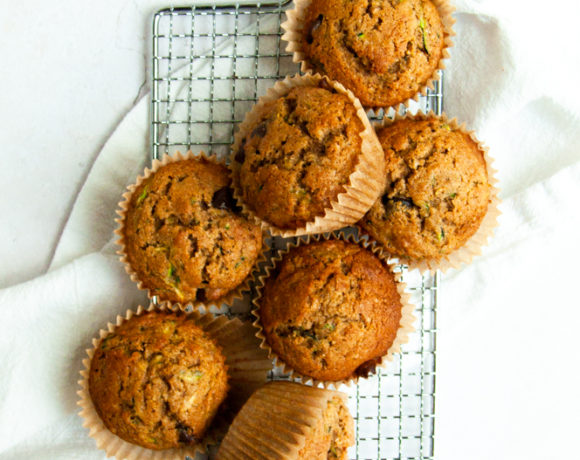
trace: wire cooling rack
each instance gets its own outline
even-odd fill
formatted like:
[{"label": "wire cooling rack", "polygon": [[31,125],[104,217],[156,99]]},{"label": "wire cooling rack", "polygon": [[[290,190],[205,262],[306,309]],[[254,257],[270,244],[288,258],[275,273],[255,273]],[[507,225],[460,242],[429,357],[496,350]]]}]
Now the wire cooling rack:
[{"label": "wire cooling rack", "polygon": [[[155,14],[153,26],[151,143],[153,158],[178,151],[210,152],[227,159],[236,126],[261,95],[279,80],[300,70],[285,49],[280,25],[291,2],[287,0],[253,5],[203,6],[164,9]],[[409,288],[415,305],[416,329],[403,349],[386,368],[355,386],[340,388],[349,394],[349,407],[355,420],[356,442],[349,452],[350,459],[434,459],[436,314],[439,276],[420,275],[401,266],[403,277]],[[422,109],[442,113],[442,80],[425,96],[421,96],[418,103],[411,103],[409,110]],[[248,311],[248,302],[243,302],[224,313],[244,316]],[[278,370],[272,373],[272,378],[284,378]],[[284,246],[284,242],[276,239],[272,246]],[[375,118],[382,118],[385,114],[379,113]]]}]

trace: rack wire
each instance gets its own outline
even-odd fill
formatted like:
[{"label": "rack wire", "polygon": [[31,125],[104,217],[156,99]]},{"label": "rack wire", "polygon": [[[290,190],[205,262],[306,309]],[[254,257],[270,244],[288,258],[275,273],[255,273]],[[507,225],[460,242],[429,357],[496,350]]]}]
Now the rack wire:
[{"label": "rack wire", "polygon": [[[162,9],[155,14],[153,24],[151,134],[152,159],[175,151],[211,152],[227,160],[236,127],[260,96],[277,81],[298,72],[299,68],[285,50],[280,24],[291,1],[280,0],[272,3],[212,5]],[[355,420],[356,443],[348,453],[351,459],[405,459],[434,459],[436,344],[436,312],[438,300],[439,276],[421,275],[400,265],[404,280],[410,289],[416,309],[416,331],[402,350],[386,368],[355,386],[340,388],[349,394],[349,408]],[[443,97],[442,79],[416,103],[412,102],[408,110],[442,111]],[[216,313],[247,315],[250,306],[247,301]],[[278,369],[272,372],[271,379],[286,378]],[[274,239],[273,246],[285,246],[283,241]],[[381,111],[373,117],[380,120],[385,114]]]}]

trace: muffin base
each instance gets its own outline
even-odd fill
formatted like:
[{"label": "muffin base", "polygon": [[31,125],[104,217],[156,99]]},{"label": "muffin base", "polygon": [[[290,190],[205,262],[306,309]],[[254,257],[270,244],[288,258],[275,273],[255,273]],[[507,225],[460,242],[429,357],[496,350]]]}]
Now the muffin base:
[{"label": "muffin base", "polygon": [[[260,458],[297,459],[301,449],[305,446],[307,436],[322,416],[328,402],[334,398],[339,398],[346,406],[348,398],[344,393],[316,388],[289,382],[278,381],[267,385],[259,389],[233,423],[216,457],[221,460],[234,460]],[[354,425],[351,417],[348,428],[350,445],[354,444]],[[266,428],[262,422],[267,422]]]}]

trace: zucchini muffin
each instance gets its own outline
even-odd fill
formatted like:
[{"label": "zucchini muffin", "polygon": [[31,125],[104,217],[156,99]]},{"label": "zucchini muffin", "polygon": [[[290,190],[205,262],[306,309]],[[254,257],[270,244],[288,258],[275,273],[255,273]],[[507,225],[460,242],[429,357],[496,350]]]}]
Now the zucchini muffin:
[{"label": "zucchini muffin", "polygon": [[445,119],[432,116],[420,116],[414,119],[404,118],[377,130],[378,137],[384,149],[387,167],[387,187],[384,194],[358,224],[384,246],[387,252],[405,259],[416,262],[432,259],[440,259],[463,245],[478,229],[487,211],[491,193],[484,154],[470,135],[459,128],[452,127]]},{"label": "zucchini muffin", "polygon": [[320,460],[335,459],[344,460],[348,459],[347,448],[354,443],[354,423],[346,404],[346,395],[339,392],[321,389],[289,382],[276,381],[265,385],[254,393],[237,416],[222,443],[217,456],[218,460],[263,459],[297,459]]},{"label": "zucchini muffin", "polygon": [[365,129],[354,105],[346,95],[339,93],[323,80],[319,87],[307,86],[293,88],[284,96],[266,103],[256,120],[248,129],[233,157],[233,169],[239,195],[246,206],[261,219],[278,228],[293,230],[303,227],[325,212],[349,184],[349,177],[355,170],[361,154],[362,139],[361,134]]},{"label": "zucchini muffin", "polygon": [[434,76],[444,55],[446,32],[437,8],[431,0],[312,0],[305,12],[299,46],[307,63],[313,70],[341,83],[358,97],[363,105],[369,107],[388,107],[404,102],[420,92]]},{"label": "zucchini muffin", "polygon": [[219,347],[187,315],[152,311],[139,316],[134,316],[101,340],[92,359],[89,374],[89,392],[97,413],[109,430],[124,440],[149,449],[159,450],[195,444],[200,442],[228,392],[228,376],[224,357]]},{"label": "zucchini muffin", "polygon": [[159,296],[162,300],[181,303],[198,302],[210,303],[218,301],[242,284],[250,274],[262,250],[262,233],[259,227],[240,214],[241,210],[236,204],[230,184],[229,171],[225,165],[213,162],[203,157],[172,162],[163,166],[137,186],[130,198],[123,222],[122,237],[127,261],[145,288],[149,289],[151,295]]},{"label": "zucchini muffin", "polygon": [[337,381],[365,377],[372,373],[393,344],[400,326],[402,314],[402,303],[395,279],[388,266],[377,255],[355,243],[339,240],[328,240],[303,245],[291,249],[278,263],[265,282],[257,311],[266,341],[276,355],[286,364],[301,375],[321,381]]}]

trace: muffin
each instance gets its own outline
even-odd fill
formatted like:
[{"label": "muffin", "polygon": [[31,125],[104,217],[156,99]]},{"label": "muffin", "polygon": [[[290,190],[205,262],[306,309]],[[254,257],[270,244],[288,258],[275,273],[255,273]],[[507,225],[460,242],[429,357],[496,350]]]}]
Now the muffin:
[{"label": "muffin", "polygon": [[293,230],[304,226],[319,216],[323,216],[340,194],[346,191],[350,175],[354,172],[361,154],[363,124],[354,105],[345,94],[340,94],[330,86],[322,87],[295,87],[285,95],[267,103],[257,118],[246,130],[241,144],[234,155],[234,172],[239,182],[240,197],[249,209],[261,219],[278,228]]},{"label": "muffin", "polygon": [[260,227],[240,214],[241,209],[236,205],[230,185],[229,171],[226,166],[202,155],[179,160],[164,159],[165,164],[147,177],[140,179],[125,203],[120,230],[122,253],[141,286],[149,290],[151,296],[159,296],[160,300],[181,303],[218,303],[225,300],[243,284],[250,274],[262,251],[262,233]]},{"label": "muffin", "polygon": [[368,376],[389,352],[394,343],[402,324],[403,302],[394,276],[386,262],[369,250],[359,244],[338,239],[317,241],[291,248],[277,263],[264,282],[255,312],[258,320],[255,324],[262,329],[261,333],[274,354],[288,367],[302,376],[325,382],[336,382]]},{"label": "muffin", "polygon": [[365,107],[385,107],[394,106],[415,96],[437,77],[436,72],[442,66],[441,61],[448,56],[445,48],[452,43],[447,39],[452,34],[449,8],[443,0],[390,0],[386,1],[370,0],[304,0],[296,4],[296,11],[285,27],[289,33],[284,37],[292,43],[287,50],[296,52],[295,59],[304,60],[303,71],[311,69],[341,83],[358,97]]},{"label": "muffin", "polygon": [[184,314],[151,311],[131,318],[101,340],[92,358],[89,374],[89,392],[96,411],[106,427],[113,433],[126,441],[149,449],[158,450],[197,444],[204,438],[208,427],[226,397],[228,389],[228,376],[224,355],[214,341],[190,318]]},{"label": "muffin", "polygon": [[358,224],[384,246],[387,252],[412,262],[441,259],[464,245],[476,232],[485,216],[492,197],[492,192],[488,177],[484,152],[472,136],[443,117],[420,115],[416,117],[400,119],[376,130],[384,150],[387,167],[387,186],[384,194]]},{"label": "muffin", "polygon": [[255,392],[236,417],[221,445],[216,458],[220,460],[261,459],[301,459],[318,460],[335,459],[344,460],[348,459],[347,449],[354,443],[354,430],[353,421],[346,404],[346,394],[288,382],[277,381],[269,383]]},{"label": "muffin", "polygon": [[[272,362],[267,351],[259,347],[260,342],[253,332],[254,326],[237,318],[229,319],[224,315],[214,316],[209,313],[173,313],[172,307],[166,304],[156,307],[151,303],[147,309],[140,306],[135,310],[127,310],[125,317],[117,316],[115,324],[109,323],[92,342],[92,348],[86,350],[87,356],[83,361],[81,374],[78,405],[81,409],[79,415],[99,449],[103,449],[107,457],[129,460],[147,458],[153,460],[181,460],[203,454],[225,434],[235,415],[256,389],[263,386],[272,367]],[[109,429],[97,411],[93,396],[96,387],[92,382],[92,366],[98,366],[100,373],[105,367],[114,369],[114,375],[109,382],[97,384],[107,392],[102,398],[112,408],[103,412],[119,414],[112,419],[129,425],[123,430],[157,440],[156,446],[143,447],[123,439]],[[194,432],[212,413],[217,400],[223,398],[223,356],[227,367],[227,395],[201,441],[193,438]],[[164,438],[182,440],[177,447],[158,450],[160,438],[147,433],[156,418],[153,430],[161,430]],[[143,315],[153,315],[140,326],[133,322]],[[140,397],[129,399],[128,393],[133,389],[140,393]],[[131,332],[132,345],[127,346],[128,329]],[[123,389],[115,393],[116,387],[122,379]],[[194,410],[187,411],[187,406],[202,405]],[[151,361],[143,362],[142,356],[148,355]],[[200,336],[197,328],[201,328],[205,334]],[[120,400],[119,404],[109,404],[116,399]],[[144,364],[148,372],[142,376]],[[98,351],[102,344],[106,352]],[[171,430],[172,424],[177,430],[177,434]],[[125,366],[120,364],[123,360],[129,364]],[[139,387],[139,375],[143,386]]]}]

